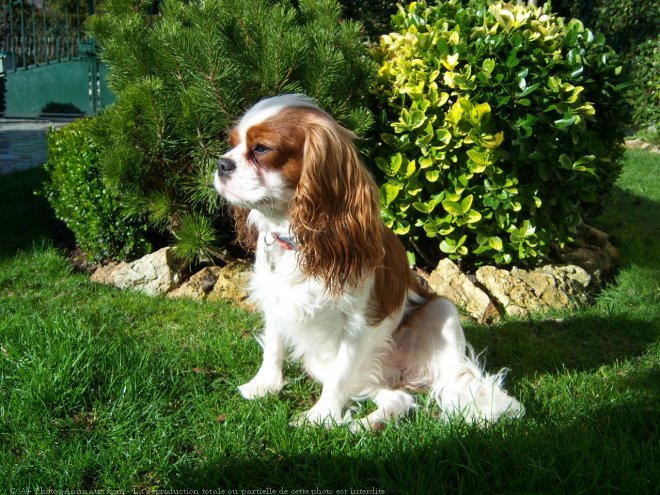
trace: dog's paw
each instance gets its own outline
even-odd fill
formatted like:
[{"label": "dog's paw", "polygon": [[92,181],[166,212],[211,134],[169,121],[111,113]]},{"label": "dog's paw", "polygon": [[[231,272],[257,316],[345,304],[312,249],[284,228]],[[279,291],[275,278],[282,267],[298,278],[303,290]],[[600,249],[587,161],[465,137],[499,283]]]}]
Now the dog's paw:
[{"label": "dog's paw", "polygon": [[329,429],[342,424],[342,420],[341,411],[337,411],[326,407],[320,407],[318,404],[306,411],[295,416],[290,423],[290,426],[296,427],[315,426],[323,426]]},{"label": "dog's paw", "polygon": [[269,394],[273,394],[278,392],[283,388],[284,384],[283,380],[266,380],[256,377],[249,382],[238,387],[239,391],[244,398],[250,400],[263,397]]},{"label": "dog's paw", "polygon": [[353,434],[359,434],[373,432],[380,432],[384,430],[387,426],[386,422],[378,419],[372,420],[367,417],[353,421],[349,425],[349,431]]}]

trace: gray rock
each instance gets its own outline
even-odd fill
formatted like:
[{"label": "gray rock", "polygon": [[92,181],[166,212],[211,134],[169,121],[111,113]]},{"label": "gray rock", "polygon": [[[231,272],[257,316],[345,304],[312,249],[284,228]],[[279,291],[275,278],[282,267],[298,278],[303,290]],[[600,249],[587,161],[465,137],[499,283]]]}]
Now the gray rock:
[{"label": "gray rock", "polygon": [[216,283],[222,274],[223,268],[215,266],[206,267],[194,274],[184,283],[167,294],[167,298],[177,298],[186,297],[194,299],[202,300],[206,299],[213,290]]},{"label": "gray rock", "polygon": [[174,256],[171,248],[166,247],[130,263],[120,263],[113,265],[107,265],[99,269],[92,275],[91,280],[124,289],[133,289],[149,295],[164,295],[181,283],[182,278],[183,266]]},{"label": "gray rock", "polygon": [[504,310],[507,315],[518,316],[523,316],[531,312],[541,312],[549,310],[575,306],[587,302],[587,291],[591,278],[585,270],[577,266],[563,266],[548,265],[531,271],[514,268],[510,271],[487,266],[478,269],[476,275],[477,279],[486,289],[493,298]]},{"label": "gray rock", "polygon": [[559,258],[561,262],[569,265],[576,265],[581,267],[591,275],[591,284],[594,289],[599,289],[602,285],[603,278],[610,274],[614,269],[616,261],[619,257],[619,252],[611,243],[609,239],[609,235],[602,231],[586,224],[582,224],[577,229],[574,243],[561,249],[559,253]]},{"label": "gray rock", "polygon": [[459,307],[463,309],[474,319],[480,323],[494,322],[501,316],[498,310],[486,293],[479,288],[449,259],[445,258],[439,262],[437,267],[428,278],[428,286],[437,294],[446,297],[451,300]]}]

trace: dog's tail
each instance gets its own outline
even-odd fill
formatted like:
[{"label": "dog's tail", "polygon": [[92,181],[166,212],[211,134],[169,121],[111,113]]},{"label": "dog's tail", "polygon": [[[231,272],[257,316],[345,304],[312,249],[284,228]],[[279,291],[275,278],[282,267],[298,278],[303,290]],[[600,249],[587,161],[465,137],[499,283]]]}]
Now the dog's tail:
[{"label": "dog's tail", "polygon": [[[432,322],[435,328],[429,333],[433,336],[428,344],[425,375],[432,394],[441,408],[444,418],[461,417],[467,422],[481,424],[494,422],[503,417],[517,417],[524,414],[524,409],[518,400],[507,393],[502,386],[508,370],[504,369],[495,374],[490,374],[486,372],[472,348],[466,343],[458,311],[453,303],[442,297],[427,302],[420,310],[426,313],[423,318],[428,322]],[[441,328],[436,328],[440,321]]]}]

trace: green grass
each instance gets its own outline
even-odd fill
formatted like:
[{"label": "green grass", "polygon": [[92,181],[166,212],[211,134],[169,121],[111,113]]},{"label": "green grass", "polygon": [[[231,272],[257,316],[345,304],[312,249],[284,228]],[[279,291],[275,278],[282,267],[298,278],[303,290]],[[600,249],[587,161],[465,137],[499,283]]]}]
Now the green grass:
[{"label": "green grass", "polygon": [[40,171],[23,172],[0,178],[1,213],[0,252],[0,493],[23,489],[102,489],[123,491],[220,488],[276,490],[315,489],[350,490],[377,488],[389,493],[554,493],[558,494],[655,493],[660,483],[660,214],[660,157],[640,150],[627,153],[625,170],[605,212],[591,222],[611,233],[622,252],[621,271],[591,306],[577,312],[506,321],[494,327],[469,325],[465,332],[478,350],[485,348],[488,368],[511,367],[508,385],[527,407],[525,419],[481,429],[458,424],[446,425],[437,420],[437,407],[422,405],[414,416],[377,434],[353,436],[345,430],[293,429],[288,426],[289,417],[311,405],[320,390],[293,364],[288,371],[290,382],[281,395],[252,403],[241,399],[235,388],[257,370],[261,351],[251,335],[259,329],[259,319],[225,304],[164,300],[93,285],[82,275],[73,273],[64,257],[49,245],[50,214],[44,202],[30,193],[43,176]]}]

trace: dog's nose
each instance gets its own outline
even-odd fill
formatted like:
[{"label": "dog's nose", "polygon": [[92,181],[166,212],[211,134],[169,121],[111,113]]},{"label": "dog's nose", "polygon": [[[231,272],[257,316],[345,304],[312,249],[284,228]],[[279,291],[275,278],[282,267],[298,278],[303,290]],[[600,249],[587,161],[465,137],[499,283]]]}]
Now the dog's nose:
[{"label": "dog's nose", "polygon": [[231,158],[221,157],[218,162],[217,170],[219,175],[226,175],[232,172],[236,167],[236,163]]}]

